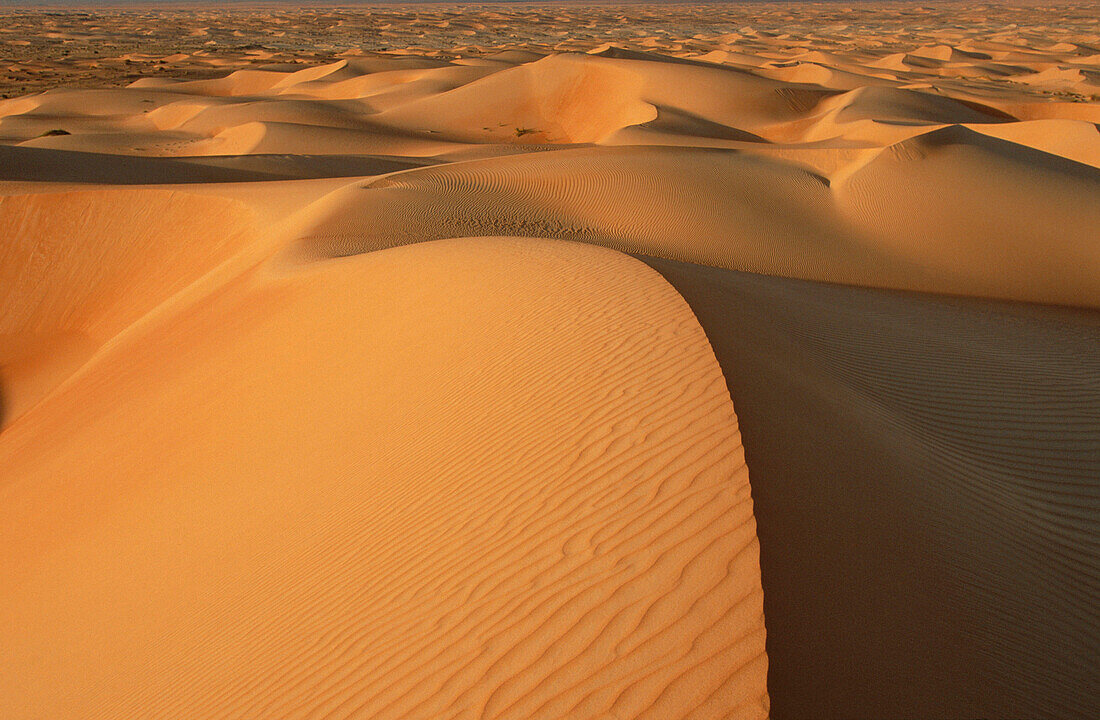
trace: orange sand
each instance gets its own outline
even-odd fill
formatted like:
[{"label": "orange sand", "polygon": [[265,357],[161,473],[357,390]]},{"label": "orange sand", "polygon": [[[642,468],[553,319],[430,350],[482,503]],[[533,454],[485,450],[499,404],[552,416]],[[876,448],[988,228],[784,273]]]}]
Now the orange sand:
[{"label": "orange sand", "polygon": [[4,11],[0,55],[11,62],[0,120],[0,718],[522,718],[1095,717],[1100,569],[1097,564],[1100,409],[1100,41],[1091,4],[1051,8],[820,4],[816,6],[531,7],[104,11],[96,16]]}]

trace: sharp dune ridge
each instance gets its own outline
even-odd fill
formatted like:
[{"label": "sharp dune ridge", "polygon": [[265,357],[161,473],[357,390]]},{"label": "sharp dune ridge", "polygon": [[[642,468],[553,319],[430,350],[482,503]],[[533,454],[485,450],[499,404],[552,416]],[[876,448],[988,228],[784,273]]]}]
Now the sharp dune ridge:
[{"label": "sharp dune ridge", "polygon": [[[939,716],[1011,717],[1085,717],[1094,711],[1092,647],[1100,640],[1100,616],[1089,598],[1100,592],[1100,569],[1094,552],[1100,496],[1093,482],[1100,472],[1100,319],[1095,312],[823,285],[644,257],[684,295],[706,331],[725,373],[746,443],[761,543],[773,710],[776,717],[845,716],[853,693],[861,695],[860,712],[868,717]],[[817,671],[837,656],[862,658],[864,664],[821,676]]]},{"label": "sharp dune ridge", "polygon": [[1100,44],[1093,5],[726,4],[722,5],[160,9],[1,10],[0,139],[0,716],[7,718],[1085,718],[1098,716],[1100,548]]}]

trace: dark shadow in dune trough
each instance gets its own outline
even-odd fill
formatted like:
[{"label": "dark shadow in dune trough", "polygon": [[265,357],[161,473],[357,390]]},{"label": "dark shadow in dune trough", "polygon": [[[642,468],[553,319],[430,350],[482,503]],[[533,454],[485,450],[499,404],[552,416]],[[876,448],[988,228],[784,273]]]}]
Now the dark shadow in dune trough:
[{"label": "dark shadow in dune trough", "polygon": [[1100,717],[1100,668],[1094,658],[1100,643],[1100,371],[1100,312],[847,287],[736,272],[641,256],[680,291],[701,321],[723,369],[743,434],[760,538],[772,712],[774,718]]}]

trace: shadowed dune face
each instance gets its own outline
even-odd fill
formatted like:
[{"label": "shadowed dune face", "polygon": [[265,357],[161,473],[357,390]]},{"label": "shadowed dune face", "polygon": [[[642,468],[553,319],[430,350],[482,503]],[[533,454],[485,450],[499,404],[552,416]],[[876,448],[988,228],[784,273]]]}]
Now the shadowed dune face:
[{"label": "shadowed dune face", "polygon": [[1094,484],[1100,469],[1100,314],[1088,311],[957,300],[808,283],[646,258],[690,302],[721,362],[744,434],[759,530],[770,665],[769,683],[775,717],[1088,717],[1095,709],[1093,648],[1100,642],[1100,615],[1091,599],[1100,594],[1100,571],[1094,551],[1100,499]]},{"label": "shadowed dune face", "polygon": [[279,155],[259,154],[239,156],[205,156],[178,158],[157,158],[111,155],[15,146],[0,146],[0,180],[23,182],[31,181],[76,184],[140,185],[221,183],[377,175],[431,164],[432,160],[387,156],[353,155]]},{"label": "shadowed dune face", "polygon": [[1095,2],[1049,7],[839,3],[595,6],[503,4],[483,7],[0,9],[0,99],[0,717],[548,718],[1098,718],[1100,439],[1100,39]]}]

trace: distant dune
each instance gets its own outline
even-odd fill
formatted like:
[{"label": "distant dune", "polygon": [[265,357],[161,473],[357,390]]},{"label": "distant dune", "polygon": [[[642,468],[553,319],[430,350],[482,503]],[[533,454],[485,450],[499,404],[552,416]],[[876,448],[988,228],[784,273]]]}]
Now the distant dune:
[{"label": "distant dune", "polygon": [[0,55],[11,63],[0,121],[0,718],[1087,718],[1100,716],[1100,563],[1100,42],[1090,4],[1055,8],[829,5],[594,7],[137,9],[86,15],[5,10]]}]

